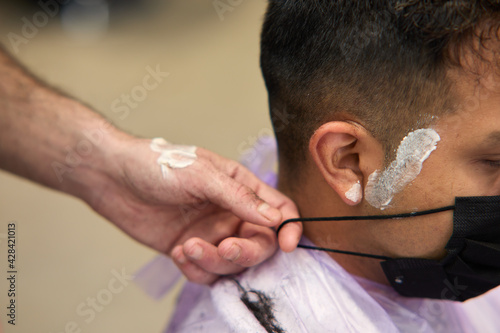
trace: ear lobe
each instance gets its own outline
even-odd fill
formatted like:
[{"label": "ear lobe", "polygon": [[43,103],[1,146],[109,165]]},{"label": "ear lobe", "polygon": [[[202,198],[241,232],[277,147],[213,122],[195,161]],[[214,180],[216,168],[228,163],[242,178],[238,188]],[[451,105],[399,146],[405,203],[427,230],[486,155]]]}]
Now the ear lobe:
[{"label": "ear lobe", "polygon": [[363,197],[363,174],[360,167],[360,154],[362,150],[359,149],[360,129],[351,123],[340,121],[324,123],[312,136],[309,143],[309,150],[315,163],[323,177],[330,186],[347,205],[356,205],[360,203]]}]

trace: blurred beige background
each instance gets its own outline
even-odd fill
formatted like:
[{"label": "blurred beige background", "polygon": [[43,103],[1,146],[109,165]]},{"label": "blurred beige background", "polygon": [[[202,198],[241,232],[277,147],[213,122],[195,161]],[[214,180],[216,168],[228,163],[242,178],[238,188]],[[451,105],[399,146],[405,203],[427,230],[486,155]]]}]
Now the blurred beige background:
[{"label": "blurred beige background", "polygon": [[[160,136],[177,143],[199,145],[236,160],[262,130],[270,127],[265,89],[258,65],[260,27],[265,9],[265,0],[242,1],[219,17],[212,0],[171,1],[149,0],[142,10],[130,10],[115,19],[112,14],[108,32],[81,40],[65,32],[59,18],[51,18],[28,43],[19,45],[18,59],[41,78],[88,103],[101,112],[119,127],[139,136],[150,137]],[[5,237],[9,221],[17,222],[17,262],[18,270],[16,327],[6,324],[7,278],[0,279],[0,316],[5,332],[39,332],[54,333],[67,332],[67,323],[74,322],[82,332],[160,332],[168,321],[175,296],[174,292],[161,301],[152,300],[133,284],[129,284],[87,323],[76,311],[78,306],[108,287],[114,271],[132,274],[156,254],[133,241],[97,215],[82,202],[0,171],[0,236]],[[124,118],[111,110],[111,102],[141,83],[148,66],[157,67],[171,74]],[[1,42],[13,51],[7,36],[9,32],[21,33],[23,15],[31,21],[32,17],[1,2],[0,9]],[[0,267],[4,277],[7,269],[7,242],[0,238]],[[226,4],[239,1],[220,0]]]}]

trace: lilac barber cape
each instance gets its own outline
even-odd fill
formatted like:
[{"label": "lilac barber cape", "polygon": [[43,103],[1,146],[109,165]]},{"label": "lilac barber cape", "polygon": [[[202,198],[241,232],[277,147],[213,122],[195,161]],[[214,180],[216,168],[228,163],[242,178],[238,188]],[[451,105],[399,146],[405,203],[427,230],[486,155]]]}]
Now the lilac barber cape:
[{"label": "lilac barber cape", "polygon": [[[263,292],[272,299],[274,315],[279,326],[286,332],[448,332],[452,333],[467,332],[500,332],[500,319],[498,313],[500,302],[500,290],[496,289],[487,294],[464,303],[441,300],[436,300],[402,297],[390,287],[350,275],[328,255],[319,251],[313,251],[300,248],[291,253],[278,252],[269,260],[234,277],[246,291],[257,290]],[[165,333],[179,332],[266,332],[252,313],[241,300],[241,291],[235,281],[229,278],[223,278],[210,287],[187,283],[179,296],[177,308]],[[138,283],[149,289],[150,295],[163,288],[154,286],[172,282],[164,277],[166,272],[158,275],[163,279],[145,278],[153,272],[157,275],[159,265],[157,261],[154,269],[150,266],[138,273],[137,278]],[[170,275],[175,274],[175,266],[165,263],[164,268],[169,270]],[[310,243],[303,238],[302,242]]]}]

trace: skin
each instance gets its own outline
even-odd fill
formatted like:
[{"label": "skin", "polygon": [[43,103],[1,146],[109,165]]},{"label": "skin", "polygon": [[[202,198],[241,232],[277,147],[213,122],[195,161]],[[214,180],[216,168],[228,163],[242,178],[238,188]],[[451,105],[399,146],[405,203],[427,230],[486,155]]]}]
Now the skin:
[{"label": "skin", "polygon": [[[472,55],[467,60],[469,65],[459,68],[453,67],[447,72],[460,103],[456,111],[439,117],[429,127],[437,131],[441,138],[436,149],[423,164],[422,170],[418,177],[394,197],[389,207],[383,211],[370,206],[363,197],[357,202],[350,201],[345,194],[357,181],[361,182],[364,191],[370,174],[377,170],[383,170],[384,147],[360,124],[354,121],[340,121],[323,124],[310,139],[309,151],[310,155],[307,161],[307,176],[301,185],[300,193],[288,192],[298,205],[302,217],[393,214],[431,209],[454,204],[455,196],[483,196],[500,195],[500,77],[496,66],[487,66]],[[414,257],[438,259],[445,255],[445,247],[453,231],[452,212],[443,212],[438,214],[398,220],[304,223],[304,234],[318,246],[395,257]],[[329,254],[350,273],[388,285],[378,260],[338,254]],[[494,65],[500,50],[500,42],[490,45],[492,52],[485,57]],[[280,183],[285,190],[286,180],[282,179]],[[480,71],[471,72],[471,64]]]},{"label": "skin", "polygon": [[[279,243],[272,228],[285,219],[298,216],[296,208],[290,199],[263,183],[241,165],[198,147],[196,161],[187,168],[171,170],[165,180],[156,161],[160,154],[149,149],[151,140],[137,138],[120,131],[85,105],[53,90],[36,80],[0,49],[0,160],[0,168],[54,189],[80,198],[93,209],[140,243],[171,256],[189,280],[199,283],[211,283],[221,274],[235,273],[266,260],[276,251]],[[293,224],[278,240],[283,251],[291,251],[296,247],[302,231],[301,224]],[[53,166],[58,165],[57,173]]]}]

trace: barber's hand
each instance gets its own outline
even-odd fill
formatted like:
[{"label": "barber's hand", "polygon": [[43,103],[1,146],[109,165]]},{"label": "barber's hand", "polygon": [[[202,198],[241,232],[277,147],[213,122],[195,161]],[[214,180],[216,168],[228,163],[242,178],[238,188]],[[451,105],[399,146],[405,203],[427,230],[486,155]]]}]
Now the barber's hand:
[{"label": "barber's hand", "polygon": [[[298,217],[297,209],[291,200],[276,190],[263,183],[241,165],[202,148],[197,148],[195,162],[184,168],[168,169],[164,178],[157,160],[161,154],[150,149],[151,140],[126,137],[114,148],[115,152],[110,158],[113,171],[97,192],[99,196],[88,200],[90,206],[136,240],[171,257],[189,280],[199,283],[212,283],[219,275],[236,273],[267,259],[277,250],[277,243],[274,228],[286,219]],[[279,241],[281,249],[288,252],[294,250],[302,233],[302,224],[290,223],[280,232]]]}]

